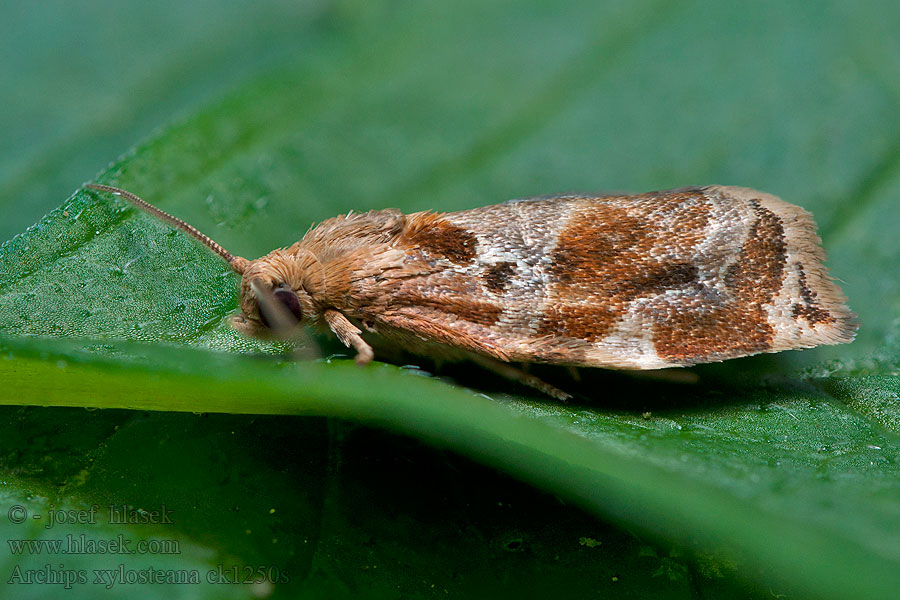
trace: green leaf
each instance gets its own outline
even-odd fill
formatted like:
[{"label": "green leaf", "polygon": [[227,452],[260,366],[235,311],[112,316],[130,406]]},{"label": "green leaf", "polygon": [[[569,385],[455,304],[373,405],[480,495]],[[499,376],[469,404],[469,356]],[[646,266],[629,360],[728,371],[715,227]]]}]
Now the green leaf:
[{"label": "green leaf", "polygon": [[[899,79],[892,5],[651,3],[474,3],[335,4],[300,37],[305,48],[139,145],[98,179],[127,188],[200,228],[232,252],[251,258],[297,240],[311,223],[352,209],[455,210],[528,195],[603,189],[645,190],[714,182],[764,188],[815,213],[834,269],[862,323],[858,341],[846,346],[754,358],[694,369],[700,381],[690,384],[587,372],[579,384],[550,369],[540,373],[586,396],[583,404],[557,404],[468,367],[448,371],[451,380],[379,363],[362,370],[342,359],[295,363],[274,346],[243,339],[228,327],[237,279],[220,260],[192,240],[107,195],[80,192],[0,250],[0,331],[8,360],[1,361],[4,403],[128,409],[133,411],[9,410],[0,463],[7,505],[79,507],[117,503],[154,507],[170,502],[184,516],[170,534],[191,548],[179,567],[206,571],[218,564],[273,565],[299,575],[289,583],[234,592],[339,595],[482,595],[503,587],[522,593],[549,592],[725,597],[787,592],[793,596],[891,598],[900,584],[900,447],[897,243]],[[350,423],[373,425],[455,451],[548,491],[652,543],[597,523],[511,482],[483,491],[494,474],[464,462],[457,485],[442,489],[460,497],[434,516],[410,508],[426,473],[450,474],[443,454]],[[501,517],[481,505],[493,494],[527,507]],[[390,476],[398,455],[416,457],[407,482]],[[80,433],[22,451],[44,426],[44,440],[60,437],[69,421]],[[4,555],[6,573],[21,560]],[[218,593],[204,585],[183,593]]]}]

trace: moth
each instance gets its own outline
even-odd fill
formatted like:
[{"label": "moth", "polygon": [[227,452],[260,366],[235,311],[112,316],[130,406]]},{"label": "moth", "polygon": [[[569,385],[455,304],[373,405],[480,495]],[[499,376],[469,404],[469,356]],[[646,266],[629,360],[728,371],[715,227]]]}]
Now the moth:
[{"label": "moth", "polygon": [[449,360],[468,359],[562,400],[570,395],[517,368],[510,363],[544,363],[583,367],[641,370],[680,367],[758,354],[853,341],[857,325],[843,294],[824,266],[825,255],[811,214],[772,195],[746,188],[714,185],[629,195],[573,195],[517,200],[454,213],[422,212],[407,214],[391,209],[339,215],[310,228],[300,241],[252,261],[233,255],[195,228],[124,190],[91,183],[88,188],[118,195],[189,234],[221,256],[240,276],[240,313],[233,317],[233,327],[250,336],[286,338],[300,323],[326,327],[356,354],[356,363],[367,364],[375,355],[369,340],[383,340],[413,352]]}]

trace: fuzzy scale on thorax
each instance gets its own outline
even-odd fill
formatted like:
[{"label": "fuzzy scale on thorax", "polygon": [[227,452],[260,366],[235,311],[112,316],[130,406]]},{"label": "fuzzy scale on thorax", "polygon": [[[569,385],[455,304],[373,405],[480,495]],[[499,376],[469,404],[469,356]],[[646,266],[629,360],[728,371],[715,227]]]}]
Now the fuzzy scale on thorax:
[{"label": "fuzzy scale on thorax", "polygon": [[441,344],[509,360],[629,368],[659,368],[850,340],[854,326],[839,289],[829,280],[813,222],[805,211],[769,195],[740,188],[709,187],[629,196],[591,197],[575,196],[517,201],[453,213],[417,213],[405,216],[397,211],[378,211],[329,219],[310,231],[300,242],[284,250],[278,266],[308,291],[319,310],[330,307],[405,345],[426,348]]}]

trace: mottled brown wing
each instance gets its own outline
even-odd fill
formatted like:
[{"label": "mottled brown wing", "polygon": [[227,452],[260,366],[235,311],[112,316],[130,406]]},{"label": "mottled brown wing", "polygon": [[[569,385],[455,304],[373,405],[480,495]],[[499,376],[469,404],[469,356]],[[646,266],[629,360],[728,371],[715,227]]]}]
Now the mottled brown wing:
[{"label": "mottled brown wing", "polygon": [[[431,266],[420,275],[408,277],[398,286],[386,318],[402,320],[404,329],[422,338],[484,352],[503,359],[633,369],[650,369],[707,362],[760,353],[852,341],[856,326],[841,291],[824,268],[824,254],[810,214],[769,194],[743,188],[711,186],[627,196],[590,197],[574,196],[516,201],[452,214],[420,213],[408,216],[405,229],[396,242],[412,259]],[[436,326],[442,331],[439,341],[434,334]],[[486,350],[471,347],[478,340]]]}]

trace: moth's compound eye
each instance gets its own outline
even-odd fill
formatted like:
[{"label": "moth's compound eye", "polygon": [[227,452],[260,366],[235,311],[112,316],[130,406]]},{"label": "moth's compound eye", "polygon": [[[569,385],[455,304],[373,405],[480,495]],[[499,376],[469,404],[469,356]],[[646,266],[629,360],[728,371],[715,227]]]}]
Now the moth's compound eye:
[{"label": "moth's compound eye", "polygon": [[274,294],[275,298],[283,304],[298,321],[302,321],[303,314],[299,299],[294,291],[287,289],[275,289]]},{"label": "moth's compound eye", "polygon": [[[281,284],[273,290],[272,295],[276,301],[290,313],[298,322],[302,321],[303,314],[299,299],[295,293],[285,285]],[[260,306],[259,315],[263,325],[271,329],[272,325],[263,306]]]}]

